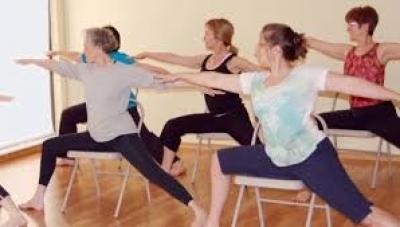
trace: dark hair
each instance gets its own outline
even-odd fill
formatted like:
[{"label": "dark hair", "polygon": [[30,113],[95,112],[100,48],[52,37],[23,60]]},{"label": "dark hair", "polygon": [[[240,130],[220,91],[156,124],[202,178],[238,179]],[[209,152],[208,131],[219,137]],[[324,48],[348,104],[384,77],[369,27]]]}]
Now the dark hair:
[{"label": "dark hair", "polygon": [[363,7],[357,7],[353,8],[349,11],[347,13],[345,17],[345,21],[348,23],[354,21],[358,23],[360,25],[367,24],[368,26],[368,34],[372,36],[374,32],[379,20],[379,17],[376,11],[373,7],[369,6],[365,6]]},{"label": "dark hair", "polygon": [[90,41],[93,45],[98,47],[102,49],[105,53],[109,53],[118,48],[118,43],[115,37],[109,29],[102,28],[98,28],[94,27],[96,28],[90,28],[85,30],[86,35],[86,39]]},{"label": "dark hair", "polygon": [[118,44],[116,48],[113,50],[112,51],[112,52],[117,51],[120,49],[121,41],[120,34],[118,30],[113,26],[111,25],[106,25],[108,26],[104,26],[103,28],[108,30],[111,31],[115,38]]},{"label": "dark hair", "polygon": [[284,58],[288,61],[294,61],[305,58],[307,53],[306,41],[304,37],[304,34],[300,34],[292,30],[292,28],[285,24],[273,23],[264,25],[262,30],[263,36],[266,42],[274,46],[279,45],[282,50]]},{"label": "dark hair", "polygon": [[228,47],[230,52],[234,54],[238,54],[238,48],[235,47],[232,43],[232,38],[234,34],[234,27],[232,23],[228,20],[223,18],[214,18],[216,19],[211,19],[206,22],[206,24],[211,31],[213,32],[215,37],[223,42],[226,47]]}]

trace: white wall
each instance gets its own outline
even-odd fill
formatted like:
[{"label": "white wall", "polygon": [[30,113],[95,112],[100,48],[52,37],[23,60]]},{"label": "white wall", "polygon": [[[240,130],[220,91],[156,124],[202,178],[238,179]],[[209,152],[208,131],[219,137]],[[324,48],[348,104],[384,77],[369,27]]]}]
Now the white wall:
[{"label": "white wall", "polygon": [[[169,51],[187,55],[205,53],[202,41],[204,23],[207,19],[215,17],[224,17],[232,21],[236,30],[234,44],[239,47],[241,55],[255,61],[253,51],[258,38],[259,31],[264,24],[271,22],[282,22],[291,25],[295,30],[324,39],[339,42],[347,42],[346,25],[344,19],[345,13],[352,7],[368,3],[376,8],[381,17],[376,34],[377,40],[392,41],[400,42],[400,29],[398,29],[398,10],[400,6],[400,0],[378,0],[364,1],[348,0],[344,1],[326,0],[252,0],[248,1],[238,0],[170,0],[166,1],[156,0],[141,1],[137,0],[68,0],[64,2],[65,28],[65,47],[71,50],[82,50],[82,30],[88,27],[111,24],[117,27],[122,35],[122,50],[132,54],[147,50]],[[146,124],[158,134],[166,121],[173,117],[188,113],[201,112],[204,108],[203,100],[199,94],[192,92],[176,92],[162,93],[142,91],[139,99],[144,104],[146,111]],[[399,63],[392,63],[387,66],[386,85],[400,92]],[[308,59],[309,63],[328,67],[342,72],[342,64],[311,51]],[[82,91],[79,84],[72,82],[68,82],[66,93],[69,105],[82,101]],[[340,141],[347,146],[373,150],[376,141],[367,142],[362,140]],[[330,98],[321,98],[318,103],[317,111],[329,110],[331,103]],[[164,65],[169,70],[183,70],[181,68]],[[346,108],[348,102],[342,101],[339,106]]]}]

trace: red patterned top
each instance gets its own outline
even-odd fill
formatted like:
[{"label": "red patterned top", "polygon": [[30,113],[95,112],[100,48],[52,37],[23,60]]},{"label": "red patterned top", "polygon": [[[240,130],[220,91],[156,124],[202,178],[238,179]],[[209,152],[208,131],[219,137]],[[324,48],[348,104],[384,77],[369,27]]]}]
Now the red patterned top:
[{"label": "red patterned top", "polygon": [[[355,54],[355,46],[350,50],[345,59],[344,66],[344,74],[354,76],[371,82],[382,86],[384,85],[385,65],[381,64],[378,58],[377,53],[377,49],[380,43],[376,43],[368,52],[360,56]],[[353,96],[350,96],[350,107],[362,107],[374,105],[383,101],[372,99]]]}]

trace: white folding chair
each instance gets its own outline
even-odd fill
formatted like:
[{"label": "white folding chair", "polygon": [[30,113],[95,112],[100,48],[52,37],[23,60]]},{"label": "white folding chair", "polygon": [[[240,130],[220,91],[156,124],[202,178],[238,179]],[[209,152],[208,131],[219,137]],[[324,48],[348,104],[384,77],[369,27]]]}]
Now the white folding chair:
[{"label": "white folding chair", "polygon": [[[321,204],[316,204],[316,194],[312,192],[311,198],[308,203],[304,202],[296,202],[285,200],[272,199],[266,198],[262,198],[260,194],[260,189],[273,189],[294,191],[298,191],[306,188],[301,180],[286,180],[270,178],[266,178],[243,176],[234,176],[234,184],[240,185],[239,193],[235,208],[232,222],[230,227],[236,227],[239,214],[240,207],[243,197],[244,191],[246,187],[254,187],[259,218],[259,227],[265,227],[265,223],[264,219],[262,203],[270,203],[286,205],[295,206],[307,207],[306,223],[305,226],[310,227],[311,225],[312,217],[316,208],[323,209],[325,210],[326,220],[326,226],[331,227],[332,225],[329,205],[325,203]],[[254,146],[258,133],[259,133],[260,123],[258,123],[255,128],[252,139],[252,143]],[[323,126],[326,131],[326,124],[322,121]],[[317,120],[321,121],[320,117],[316,115]]]},{"label": "white folding chair", "polygon": [[[67,156],[75,159],[75,163],[73,167],[67,190],[65,195],[61,209],[63,213],[66,209],[66,207],[76,175],[78,168],[80,159],[89,159],[90,161],[92,172],[93,174],[97,197],[100,197],[100,188],[98,179],[98,175],[113,175],[122,176],[123,180],[120,191],[116,207],[114,213],[114,217],[118,217],[119,215],[123,197],[125,192],[128,181],[130,176],[131,167],[129,164],[124,171],[120,167],[118,172],[100,171],[96,170],[96,160],[115,160],[120,161],[124,158],[120,153],[116,152],[106,152],[84,151],[76,151],[72,150],[67,152]],[[139,132],[143,124],[144,116],[144,111],[142,105],[139,103],[137,103],[137,107],[139,111],[141,118],[138,126]],[[149,183],[147,179],[140,175],[139,176],[143,178],[145,185],[146,196],[149,204],[151,200],[149,185]]]},{"label": "white folding chair", "polygon": [[[377,181],[380,163],[383,150],[382,148],[384,143],[386,142],[386,153],[388,160],[388,177],[390,178],[392,175],[392,157],[391,152],[390,143],[386,141],[382,138],[369,131],[365,130],[338,129],[327,129],[327,135],[333,138],[333,144],[338,151],[338,145],[337,138],[340,137],[364,138],[376,138],[379,140],[375,160],[371,181],[370,187],[374,189],[376,188]],[[337,102],[339,94],[337,93],[335,96],[332,107],[332,111],[336,111]]]},{"label": "white folding chair", "polygon": [[225,133],[198,133],[200,134],[196,134],[197,140],[198,138],[198,143],[193,163],[193,168],[191,178],[191,183],[194,183],[196,178],[199,166],[200,158],[200,154],[202,151],[203,145],[203,141],[207,141],[209,151],[210,150],[212,150],[211,143],[212,140],[217,140],[222,141],[231,140],[235,141],[229,134]]}]

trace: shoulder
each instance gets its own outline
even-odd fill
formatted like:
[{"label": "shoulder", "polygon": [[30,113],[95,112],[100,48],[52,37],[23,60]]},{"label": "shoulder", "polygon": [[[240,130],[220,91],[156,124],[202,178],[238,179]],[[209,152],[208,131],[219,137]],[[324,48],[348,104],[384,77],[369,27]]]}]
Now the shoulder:
[{"label": "shoulder", "polygon": [[134,64],[135,62],[135,61],[132,57],[127,54],[123,52],[118,51],[114,51],[109,54],[110,58],[115,61],[126,64]]}]

